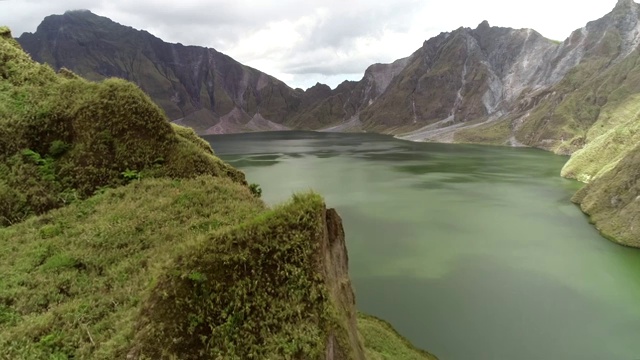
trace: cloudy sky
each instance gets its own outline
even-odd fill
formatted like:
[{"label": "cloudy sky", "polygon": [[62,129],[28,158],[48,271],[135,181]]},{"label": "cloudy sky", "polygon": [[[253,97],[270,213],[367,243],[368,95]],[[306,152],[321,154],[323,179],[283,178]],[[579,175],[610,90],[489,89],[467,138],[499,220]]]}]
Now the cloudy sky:
[{"label": "cloudy sky", "polygon": [[69,0],[0,0],[0,25],[8,25],[17,37],[23,32],[33,32],[44,17],[73,9],[87,9],[125,25],[146,30],[167,41],[193,45],[212,47],[233,57],[239,61],[275,76],[293,87],[307,88],[320,81],[334,87],[345,79],[359,80],[368,66],[374,63],[389,62],[409,55],[422,45],[423,41],[442,32],[451,31],[461,26],[474,28],[483,20],[488,20],[492,26],[537,29],[543,36],[562,41],[574,30],[608,13],[615,5],[617,0],[539,0],[535,1],[501,0],[391,0],[383,1],[361,0],[98,0],[91,1]]}]

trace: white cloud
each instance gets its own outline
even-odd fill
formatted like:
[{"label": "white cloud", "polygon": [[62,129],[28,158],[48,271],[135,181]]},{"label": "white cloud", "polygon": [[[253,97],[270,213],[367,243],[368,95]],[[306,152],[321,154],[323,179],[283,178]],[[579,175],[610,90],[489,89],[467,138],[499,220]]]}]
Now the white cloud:
[{"label": "white cloud", "polygon": [[17,36],[25,31],[33,32],[44,17],[51,14],[59,14],[70,9],[87,9],[125,25],[146,30],[166,41],[213,47],[247,65],[257,68],[281,79],[293,87],[308,87],[318,82],[325,82],[334,87],[345,79],[359,79],[369,64],[380,62],[389,62],[409,55],[421,46],[423,41],[441,32],[454,30],[461,26],[475,28],[482,20],[488,20],[491,25],[518,28],[533,28],[549,38],[563,40],[574,30],[604,15],[615,6],[616,0],[585,1],[581,0],[539,0],[535,2],[506,0],[459,0],[455,2],[436,0],[399,0],[382,2],[363,0],[312,0],[304,1],[288,0],[268,1],[246,0],[153,0],[99,0],[90,2],[77,0],[48,1],[42,0],[0,0],[0,24],[9,25]]}]

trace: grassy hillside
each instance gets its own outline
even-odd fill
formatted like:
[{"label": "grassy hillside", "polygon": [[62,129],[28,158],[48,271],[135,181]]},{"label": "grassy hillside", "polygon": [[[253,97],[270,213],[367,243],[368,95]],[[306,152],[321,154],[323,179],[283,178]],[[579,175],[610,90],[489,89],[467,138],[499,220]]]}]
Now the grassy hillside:
[{"label": "grassy hillside", "polygon": [[57,75],[49,66],[34,63],[11,37],[9,29],[1,28],[0,33],[0,81],[0,205],[0,225],[14,224],[33,214],[39,214],[89,196],[101,188],[120,185],[141,177],[191,177],[206,174],[217,176],[229,176],[240,183],[244,183],[244,175],[216,158],[208,145],[196,140],[195,135],[184,129],[176,132],[168,122],[163,112],[136,86],[123,80],[110,79],[100,83],[87,82],[66,70]]},{"label": "grassy hillside", "polygon": [[151,179],[135,182],[128,186],[106,192],[4,229],[0,229],[0,267],[3,274],[0,287],[0,358],[14,359],[75,358],[111,359],[124,358],[136,334],[136,325],[143,305],[151,293],[157,278],[170,267],[175,255],[199,240],[203,241],[208,232],[243,222],[264,210],[264,205],[245,187],[223,178],[202,177],[187,180]]},{"label": "grassy hillside", "polygon": [[587,143],[584,148],[575,152],[562,171],[562,176],[571,177],[586,182],[601,176],[616,166],[625,156],[629,154],[640,141],[640,92],[627,97],[622,102],[604,106],[597,121],[587,133]]},{"label": "grassy hillside", "polygon": [[389,323],[373,316],[359,313],[358,318],[359,329],[364,339],[367,357],[370,360],[437,360],[435,356],[424,351],[415,348],[405,339],[398,334]]},{"label": "grassy hillside", "polygon": [[592,181],[577,193],[572,200],[580,205],[583,211],[590,215],[591,220],[601,232],[605,236],[613,241],[621,244],[640,248],[640,146],[636,145],[632,150],[609,171]]},{"label": "grassy hillside", "polygon": [[[330,283],[318,268],[318,248],[323,241],[315,241],[323,226],[324,205],[318,195],[302,195],[271,211],[245,187],[228,179],[204,176],[185,180],[147,179],[101,193],[88,199],[0,230],[0,270],[4,275],[0,281],[0,358],[21,359],[53,358],[58,359],[76,358],[113,359],[131,355],[135,358],[160,358],[178,354],[179,358],[248,359],[320,358],[324,351],[328,329],[336,329],[336,343],[349,358],[358,358],[350,349],[345,318],[325,284]],[[382,321],[361,315],[357,323],[370,359],[433,359],[427,354],[415,349]]]},{"label": "grassy hillside", "polygon": [[[354,295],[348,275],[346,246],[340,217],[332,210],[327,210],[321,197],[315,194],[296,195],[287,203],[269,210],[259,198],[255,187],[248,186],[242,173],[215,157],[209,145],[190,130],[169,124],[163,112],[137,87],[119,79],[90,84],[65,69],[59,73],[30,61],[5,28],[0,28],[0,274],[0,359],[363,359],[389,353],[421,355],[384,324],[366,322],[361,335],[357,326]],[[389,333],[383,343],[378,334]],[[366,356],[363,341],[370,347]]]}]

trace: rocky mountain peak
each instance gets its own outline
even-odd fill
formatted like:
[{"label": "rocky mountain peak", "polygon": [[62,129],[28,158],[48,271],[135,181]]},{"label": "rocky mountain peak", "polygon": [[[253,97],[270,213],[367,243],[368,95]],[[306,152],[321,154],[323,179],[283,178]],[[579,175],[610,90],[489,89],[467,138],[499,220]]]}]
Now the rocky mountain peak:
[{"label": "rocky mountain peak", "polygon": [[[637,20],[638,15],[638,11],[639,5],[633,0],[619,0],[616,5],[612,11],[609,15],[613,15],[614,19],[618,20],[622,18],[636,18]],[[605,16],[606,18],[611,16]]]},{"label": "rocky mountain peak", "polygon": [[628,8],[632,6],[636,6],[637,5],[634,0],[618,0],[617,5],[616,3],[616,8]]},{"label": "rocky mountain peak", "polygon": [[491,28],[491,27],[488,21],[487,20],[483,20],[477,27],[476,30],[483,30]]},{"label": "rocky mountain peak", "polygon": [[610,32],[619,34],[621,43],[619,47],[619,53],[616,60],[620,60],[626,57],[640,45],[640,6],[632,0],[619,0],[613,10],[602,18],[598,20],[589,23],[586,28],[588,32],[596,36],[604,37],[606,33]]},{"label": "rocky mountain peak", "polygon": [[97,18],[97,15],[87,9],[74,9],[76,10],[71,10],[65,11],[64,15],[77,15],[96,16]]}]

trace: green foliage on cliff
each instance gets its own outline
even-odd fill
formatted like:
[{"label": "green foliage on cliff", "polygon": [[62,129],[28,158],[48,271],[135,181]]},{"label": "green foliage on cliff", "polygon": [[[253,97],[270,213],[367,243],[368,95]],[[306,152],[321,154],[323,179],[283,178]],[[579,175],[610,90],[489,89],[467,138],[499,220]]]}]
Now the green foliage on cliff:
[{"label": "green foliage on cliff", "polygon": [[194,179],[175,180],[167,179],[148,179],[108,191],[10,227],[0,230],[0,307],[5,319],[0,321],[0,358],[22,359],[77,358],[111,359],[124,358],[135,336],[137,320],[157,278],[167,271],[174,257],[191,244],[206,240],[206,234],[224,227],[232,226],[255,216],[264,210],[264,205],[252,195],[247,188],[228,179],[205,176]]},{"label": "green foliage on cliff", "polygon": [[243,175],[214,157],[209,145],[189,130],[170,125],[162,111],[136,86],[123,80],[109,79],[99,83],[88,82],[65,70],[58,76],[48,66],[35,63],[22,50],[5,29],[0,40],[0,53],[3,60],[0,64],[0,205],[0,226],[18,222],[33,214],[39,214],[89,196],[100,188],[122,185],[129,180],[121,174],[128,170],[137,172],[143,177],[191,177],[206,174],[217,176],[229,176],[239,182],[244,183]]},{"label": "green foliage on cliff", "polygon": [[435,356],[425,351],[418,349],[397,333],[389,323],[379,318],[361,313],[358,313],[358,319],[359,329],[364,339],[367,357],[370,360],[438,360]]},{"label": "green foliage on cliff", "polygon": [[601,232],[605,236],[613,241],[627,246],[640,247],[640,146],[636,145],[628,154],[611,169],[585,186],[573,197],[573,201],[579,203],[583,211],[590,215],[591,220]]},{"label": "green foliage on cliff", "polygon": [[[155,359],[181,353],[181,358],[270,359],[317,359],[325,352],[326,329],[339,327],[339,319],[334,316],[329,296],[325,284],[329,281],[323,274],[319,260],[325,223],[324,203],[318,195],[296,196],[288,203],[266,212],[241,225],[210,233],[200,241],[185,245],[179,256],[174,258],[167,271],[158,278],[143,309],[140,330],[134,340],[136,355]],[[342,354],[348,354],[348,343],[342,339]]]},{"label": "green foliage on cliff", "polygon": [[[631,152],[640,141],[640,94],[634,94],[621,103],[616,103],[604,106],[598,120],[587,134],[587,143],[584,148],[575,152],[562,171],[563,176],[574,178],[584,182],[588,182],[603,175],[615,167],[625,156]],[[638,73],[640,81],[640,70]]]}]

